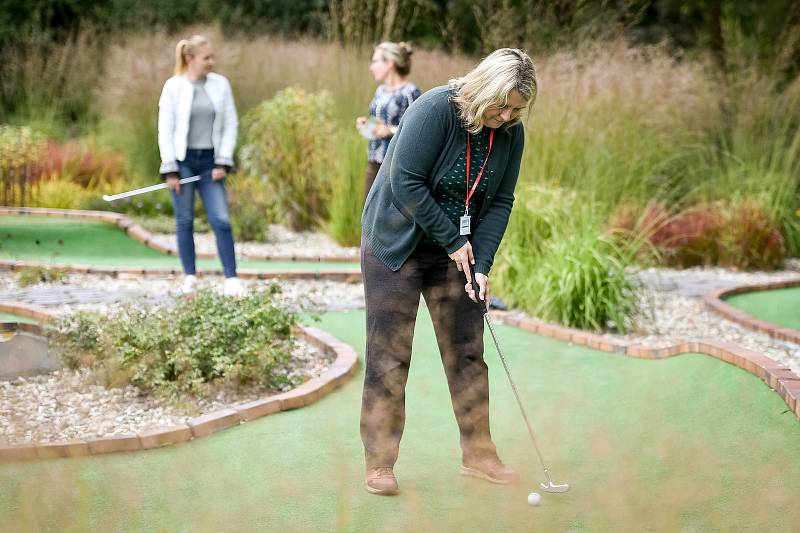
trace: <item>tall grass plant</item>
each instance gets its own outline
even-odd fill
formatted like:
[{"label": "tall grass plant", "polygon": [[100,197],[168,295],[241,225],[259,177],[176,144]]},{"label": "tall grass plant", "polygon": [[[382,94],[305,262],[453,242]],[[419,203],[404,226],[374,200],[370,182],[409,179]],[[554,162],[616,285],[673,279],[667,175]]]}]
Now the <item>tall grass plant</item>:
[{"label": "tall grass plant", "polygon": [[336,177],[333,181],[327,232],[342,246],[359,246],[361,237],[361,215],[364,203],[364,175],[366,163],[362,138],[354,132],[343,132],[338,143],[340,154]]}]

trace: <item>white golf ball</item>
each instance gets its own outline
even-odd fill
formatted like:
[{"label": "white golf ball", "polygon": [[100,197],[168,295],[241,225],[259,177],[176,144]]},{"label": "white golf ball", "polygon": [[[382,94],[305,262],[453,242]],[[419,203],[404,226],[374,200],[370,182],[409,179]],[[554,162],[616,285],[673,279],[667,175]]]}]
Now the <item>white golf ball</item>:
[{"label": "white golf ball", "polygon": [[540,504],[541,500],[540,494],[535,492],[533,492],[528,495],[528,503],[533,506],[536,506]]}]

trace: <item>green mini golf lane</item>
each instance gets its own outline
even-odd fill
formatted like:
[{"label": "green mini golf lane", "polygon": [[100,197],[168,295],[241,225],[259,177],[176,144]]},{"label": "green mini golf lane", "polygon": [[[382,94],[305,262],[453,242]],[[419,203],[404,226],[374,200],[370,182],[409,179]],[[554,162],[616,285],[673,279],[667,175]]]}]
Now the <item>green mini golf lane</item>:
[{"label": "green mini golf lane", "polygon": [[[74,264],[115,267],[181,268],[179,259],[154,250],[131,238],[115,226],[104,222],[63,218],[23,216],[0,216],[0,259],[43,262],[59,264]],[[238,260],[237,265],[241,268],[267,271],[296,269],[303,270],[339,270],[358,269],[358,263],[331,262]],[[197,259],[198,269],[222,268],[218,259]]]},{"label": "green mini golf lane", "polygon": [[19,316],[14,314],[4,313],[0,312],[0,322],[14,322],[34,324],[39,322],[37,320],[26,317]]},{"label": "green mini golf lane", "polygon": [[743,293],[726,298],[725,302],[757,318],[783,327],[800,330],[800,287],[778,289]]},{"label": "green mini golf lane", "polygon": [[[561,495],[544,494],[542,507],[529,507],[525,495],[537,488],[542,475],[502,369],[487,336],[487,360],[490,368],[492,429],[502,457],[524,474],[519,486],[503,487],[459,475],[458,434],[428,315],[421,311],[408,386],[406,431],[397,468],[402,494],[394,498],[372,496],[365,491],[362,478],[363,460],[358,421],[363,370],[342,388],[309,407],[274,415],[188,443],[158,450],[62,460],[0,465],[0,530],[101,531],[390,531],[394,532],[531,531],[639,531],[644,529],[697,531],[724,530],[787,531],[800,524],[800,424],[776,394],[753,375],[699,353],[654,361],[603,353],[500,326],[498,332],[556,482],[570,482],[572,491]],[[361,351],[364,342],[363,311],[323,315],[320,326]]]}]

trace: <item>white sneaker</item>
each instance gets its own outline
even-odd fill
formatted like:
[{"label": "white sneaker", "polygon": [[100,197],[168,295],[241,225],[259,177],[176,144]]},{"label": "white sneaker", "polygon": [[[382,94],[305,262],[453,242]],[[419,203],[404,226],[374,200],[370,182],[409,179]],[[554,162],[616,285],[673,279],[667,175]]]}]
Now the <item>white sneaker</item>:
[{"label": "white sneaker", "polygon": [[241,280],[237,277],[232,277],[230,278],[226,278],[223,283],[223,293],[225,296],[238,297],[243,297],[247,295],[247,290]]},{"label": "white sneaker", "polygon": [[181,286],[180,291],[183,294],[188,294],[193,293],[196,287],[198,281],[196,275],[186,275]]}]

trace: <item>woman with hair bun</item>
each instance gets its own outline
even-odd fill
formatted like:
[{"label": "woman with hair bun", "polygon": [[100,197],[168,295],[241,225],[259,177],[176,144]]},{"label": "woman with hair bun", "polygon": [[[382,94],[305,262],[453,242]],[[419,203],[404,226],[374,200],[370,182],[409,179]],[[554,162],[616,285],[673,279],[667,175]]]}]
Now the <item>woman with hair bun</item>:
[{"label": "woman with hair bun", "polygon": [[[197,281],[193,229],[195,190],[200,194],[208,220],[215,234],[217,246],[224,273],[223,293],[232,296],[243,296],[246,290],[236,274],[236,262],[224,180],[233,167],[233,154],[237,138],[238,119],[230,83],[225,77],[212,71],[215,64],[214,48],[205,36],[196,35],[177,43],[174,76],[166,81],[159,102],[158,127],[158,142],[161,158],[160,172],[171,192],[176,220],[177,245],[185,276],[181,289],[185,293],[193,291]],[[199,175],[201,180],[181,185],[178,180]]]},{"label": "woman with hair bun", "polygon": [[399,492],[394,470],[405,421],[405,387],[411,361],[412,343],[420,296],[424,297],[434,328],[459,429],[462,454],[461,473],[499,484],[513,483],[519,475],[500,461],[490,434],[488,369],[483,357],[483,314],[476,302],[471,273],[473,269],[482,302],[489,302],[489,271],[509,221],[524,143],[524,130],[519,116],[535,102],[538,85],[535,67],[529,56],[521,50],[506,48],[493,52],[468,74],[425,93],[410,106],[387,152],[368,198],[362,216],[361,265],[366,299],[366,364],[361,413],[361,435],[365,450],[367,491],[387,495]]},{"label": "woman with hair bun", "polygon": [[375,48],[371,61],[370,70],[375,80],[379,85],[369,107],[369,117],[361,116],[356,119],[356,128],[369,139],[368,152],[368,163],[365,175],[365,197],[369,192],[388,148],[389,142],[396,131],[403,114],[412,102],[421,95],[421,91],[407,79],[411,69],[411,58],[413,51],[410,45],[406,43],[383,42]]}]

